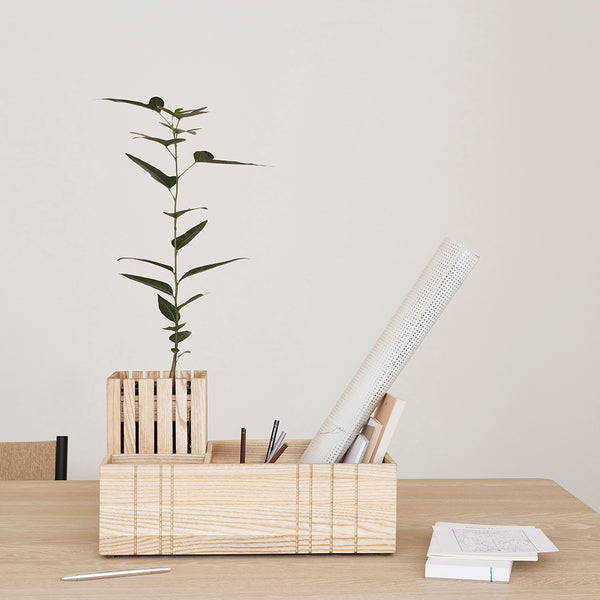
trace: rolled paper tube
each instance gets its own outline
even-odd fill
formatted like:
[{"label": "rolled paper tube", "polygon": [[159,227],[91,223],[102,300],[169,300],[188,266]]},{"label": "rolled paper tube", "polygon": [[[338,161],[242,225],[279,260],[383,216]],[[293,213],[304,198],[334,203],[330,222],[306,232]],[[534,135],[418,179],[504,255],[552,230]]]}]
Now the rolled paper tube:
[{"label": "rolled paper tube", "polygon": [[387,326],[300,459],[300,463],[332,463],[340,461],[350,445],[364,426],[375,407],[388,391],[403,368],[474,266],[479,257],[453,240],[446,237],[418,280]]}]

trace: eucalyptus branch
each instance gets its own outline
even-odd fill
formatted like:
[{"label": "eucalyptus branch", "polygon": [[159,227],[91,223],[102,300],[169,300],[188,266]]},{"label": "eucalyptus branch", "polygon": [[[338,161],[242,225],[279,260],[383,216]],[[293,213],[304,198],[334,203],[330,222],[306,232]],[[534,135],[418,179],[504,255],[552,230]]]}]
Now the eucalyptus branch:
[{"label": "eucalyptus branch", "polygon": [[172,272],[173,285],[160,280],[128,273],[121,273],[127,278],[152,288],[158,291],[158,307],[160,312],[170,322],[169,326],[162,328],[172,333],[168,337],[172,343],[170,376],[175,383],[178,360],[190,350],[180,351],[179,344],[191,336],[191,331],[182,329],[185,325],[181,318],[181,310],[186,306],[204,296],[206,293],[197,293],[180,304],[180,287],[183,280],[212,269],[242,259],[236,258],[191,268],[179,277],[179,254],[206,226],[207,220],[202,221],[182,233],[178,232],[179,218],[188,213],[205,207],[197,207],[178,210],[180,178],[198,163],[260,166],[250,163],[215,159],[213,154],[205,150],[196,150],[193,154],[193,163],[179,173],[179,145],[197,132],[200,128],[181,129],[180,124],[183,119],[199,116],[206,113],[206,107],[186,110],[179,108],[173,110],[166,108],[163,99],[155,96],[146,103],[138,101],[112,98],[103,98],[108,101],[126,104],[147,109],[157,113],[162,120],[161,124],[170,130],[172,138],[166,140],[161,137],[135,133],[135,137],[161,144],[173,159],[174,175],[169,176],[158,168],[131,154],[127,154],[128,158],[168,190],[172,201],[173,211],[163,213],[173,219],[172,260],[172,265],[145,258],[122,257],[118,260],[133,260],[147,263]]}]

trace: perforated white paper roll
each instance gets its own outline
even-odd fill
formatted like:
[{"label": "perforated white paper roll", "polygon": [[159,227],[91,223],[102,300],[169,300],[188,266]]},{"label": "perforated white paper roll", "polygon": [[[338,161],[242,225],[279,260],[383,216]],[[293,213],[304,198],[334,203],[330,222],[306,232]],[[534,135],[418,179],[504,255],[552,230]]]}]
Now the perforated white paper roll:
[{"label": "perforated white paper roll", "polygon": [[400,372],[467,276],[478,260],[478,256],[456,242],[446,238],[443,242],[353,378],[300,459],[301,463],[328,463],[339,462],[356,436],[361,430],[377,404],[388,391]]}]

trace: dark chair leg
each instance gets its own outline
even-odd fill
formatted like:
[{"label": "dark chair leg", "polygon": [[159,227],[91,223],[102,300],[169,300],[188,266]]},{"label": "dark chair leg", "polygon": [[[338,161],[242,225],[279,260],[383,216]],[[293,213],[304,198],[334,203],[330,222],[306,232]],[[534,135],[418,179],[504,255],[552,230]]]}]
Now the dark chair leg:
[{"label": "dark chair leg", "polygon": [[56,448],[55,471],[55,480],[67,480],[67,469],[68,447],[68,436],[56,436]]}]

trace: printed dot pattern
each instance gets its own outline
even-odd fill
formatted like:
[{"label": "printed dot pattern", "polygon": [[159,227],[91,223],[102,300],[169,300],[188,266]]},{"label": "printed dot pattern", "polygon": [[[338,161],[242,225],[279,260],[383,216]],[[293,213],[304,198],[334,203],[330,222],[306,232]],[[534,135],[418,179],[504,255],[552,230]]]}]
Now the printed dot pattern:
[{"label": "printed dot pattern", "polygon": [[446,238],[387,326],[302,456],[300,462],[307,463],[328,463],[339,462],[356,436],[361,430],[377,404],[389,390],[403,368],[474,266],[479,257],[457,243]]}]

